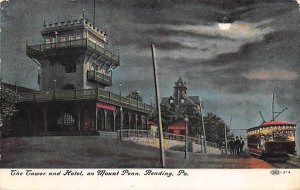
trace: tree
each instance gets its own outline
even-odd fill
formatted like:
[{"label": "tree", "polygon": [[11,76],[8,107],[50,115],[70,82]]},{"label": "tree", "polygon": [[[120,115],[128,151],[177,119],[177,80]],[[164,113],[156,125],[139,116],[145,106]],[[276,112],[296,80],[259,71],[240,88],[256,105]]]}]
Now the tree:
[{"label": "tree", "polygon": [[8,89],[0,89],[0,126],[4,123],[17,111],[15,105],[17,102],[19,98],[19,97],[15,92]]},{"label": "tree", "polygon": [[126,97],[139,101],[143,101],[143,98],[139,95],[138,90],[133,90],[135,91],[131,91]]},{"label": "tree", "polygon": [[220,145],[222,145],[223,142],[225,142],[225,126],[226,128],[227,134],[230,132],[229,128],[221,118],[216,115],[212,113],[208,113],[204,118],[205,127],[206,131],[206,140],[209,141],[214,142]]}]

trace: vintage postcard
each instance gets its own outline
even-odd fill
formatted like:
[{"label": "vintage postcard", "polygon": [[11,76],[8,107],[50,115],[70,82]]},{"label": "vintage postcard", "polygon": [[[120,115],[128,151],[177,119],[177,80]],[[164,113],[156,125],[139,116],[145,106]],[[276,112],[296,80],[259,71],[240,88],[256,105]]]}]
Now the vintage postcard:
[{"label": "vintage postcard", "polygon": [[25,0],[1,0],[0,59],[0,189],[96,189],[100,186],[106,189],[299,189],[300,166],[299,113],[300,101],[299,94],[300,1],[296,0]]}]

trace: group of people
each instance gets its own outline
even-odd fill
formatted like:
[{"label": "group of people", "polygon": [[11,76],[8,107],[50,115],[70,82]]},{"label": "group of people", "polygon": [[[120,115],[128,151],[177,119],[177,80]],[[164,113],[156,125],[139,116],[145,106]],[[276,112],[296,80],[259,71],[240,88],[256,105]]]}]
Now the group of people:
[{"label": "group of people", "polygon": [[239,153],[243,152],[243,148],[245,143],[244,144],[244,140],[240,137],[240,139],[237,135],[235,141],[233,137],[229,142],[229,149],[231,154],[241,154]]}]

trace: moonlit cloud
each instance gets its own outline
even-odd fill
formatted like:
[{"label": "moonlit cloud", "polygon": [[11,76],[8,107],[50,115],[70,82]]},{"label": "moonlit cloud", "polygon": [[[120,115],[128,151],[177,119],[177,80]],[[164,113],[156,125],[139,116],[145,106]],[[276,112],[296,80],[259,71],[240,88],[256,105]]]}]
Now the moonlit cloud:
[{"label": "moonlit cloud", "polygon": [[243,74],[243,76],[249,79],[262,80],[293,80],[297,79],[298,76],[296,72],[292,71],[282,70],[271,70],[273,71],[267,70],[262,70],[258,71],[254,71],[247,74]]}]

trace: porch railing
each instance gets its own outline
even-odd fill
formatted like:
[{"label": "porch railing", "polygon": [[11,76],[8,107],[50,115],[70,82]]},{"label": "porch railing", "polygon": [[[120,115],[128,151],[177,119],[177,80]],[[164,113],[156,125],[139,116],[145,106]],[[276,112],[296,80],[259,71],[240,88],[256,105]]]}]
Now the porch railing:
[{"label": "porch railing", "polygon": [[20,96],[19,102],[41,102],[54,101],[52,100],[59,101],[82,100],[96,100],[104,102],[110,104],[118,106],[123,106],[121,107],[148,113],[151,113],[152,109],[152,107],[142,102],[125,97],[122,97],[109,91],[105,91],[100,89],[81,89],[79,90],[63,90],[43,91],[39,92],[21,93],[19,94]]},{"label": "porch railing", "polygon": [[96,82],[100,82],[105,84],[108,85],[112,85],[112,77],[101,73],[94,70],[90,70],[88,71],[87,72],[87,80]]}]

